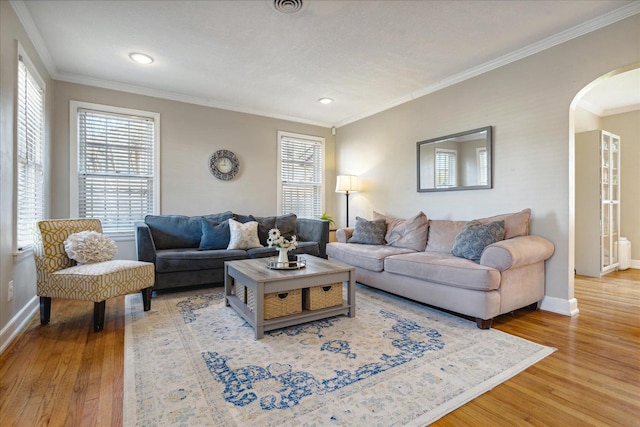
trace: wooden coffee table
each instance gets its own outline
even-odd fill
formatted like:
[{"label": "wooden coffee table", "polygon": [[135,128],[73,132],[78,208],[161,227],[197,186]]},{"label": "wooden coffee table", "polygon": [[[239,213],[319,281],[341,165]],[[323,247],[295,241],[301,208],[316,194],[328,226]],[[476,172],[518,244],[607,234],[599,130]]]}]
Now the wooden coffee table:
[{"label": "wooden coffee table", "polygon": [[[306,267],[295,270],[272,270],[267,267],[267,259],[250,259],[225,262],[225,300],[226,306],[231,306],[250,324],[254,327],[256,340],[262,338],[265,331],[272,330],[338,315],[345,314],[349,317],[354,317],[356,308],[355,295],[355,268],[347,265],[313,256],[303,256],[306,260]],[[347,298],[342,304],[317,310],[304,310],[300,313],[264,320],[264,295],[269,293],[284,292],[329,284],[339,282],[347,283]],[[251,312],[246,304],[232,293],[236,280],[255,293],[255,309]]]}]

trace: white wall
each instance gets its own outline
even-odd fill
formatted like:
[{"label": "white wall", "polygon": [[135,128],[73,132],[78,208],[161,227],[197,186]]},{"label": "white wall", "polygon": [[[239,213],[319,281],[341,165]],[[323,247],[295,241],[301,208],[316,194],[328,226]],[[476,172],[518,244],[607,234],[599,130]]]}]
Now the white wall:
[{"label": "white wall", "polygon": [[[547,281],[544,308],[567,314],[578,312],[573,293],[573,168],[572,162],[573,126],[570,116],[570,105],[580,90],[597,78],[613,70],[640,62],[640,14],[482,75],[340,128],[337,132],[336,166],[339,172],[360,175],[365,191],[352,195],[349,214],[370,218],[373,210],[406,217],[422,210],[432,219],[469,219],[532,208],[531,232],[548,238],[555,243],[555,255],[546,263]],[[494,127],[494,188],[489,190],[461,191],[437,193],[417,193],[416,188],[416,142],[489,125]],[[344,218],[344,210],[337,217]]]},{"label": "white wall", "polygon": [[[15,218],[14,166],[15,122],[15,108],[18,59],[17,42],[21,45],[45,82],[46,86],[45,103],[45,139],[50,140],[53,96],[52,81],[8,1],[0,1],[0,8],[0,352],[4,348],[11,338],[19,329],[22,323],[29,319],[37,306],[35,295],[35,267],[31,252],[16,256],[13,239]],[[12,279],[14,283],[14,298],[8,302],[8,284]]]},{"label": "white wall", "polygon": [[621,138],[621,211],[621,236],[628,238],[631,243],[632,268],[640,268],[640,110],[602,117],[602,128],[617,135]]}]

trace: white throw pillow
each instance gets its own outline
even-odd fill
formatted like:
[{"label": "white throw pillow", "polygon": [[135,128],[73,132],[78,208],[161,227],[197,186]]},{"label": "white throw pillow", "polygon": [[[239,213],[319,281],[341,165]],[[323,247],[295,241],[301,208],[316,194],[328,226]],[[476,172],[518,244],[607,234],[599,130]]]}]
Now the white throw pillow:
[{"label": "white throw pillow", "polygon": [[260,242],[258,235],[258,221],[252,221],[245,223],[241,223],[232,219],[229,219],[230,241],[227,249],[248,249],[260,247],[263,247]]},{"label": "white throw pillow", "polygon": [[88,264],[102,262],[112,260],[117,251],[117,247],[114,241],[109,237],[94,231],[84,231],[72,234],[64,241],[64,247],[68,257],[74,260],[79,264]]}]

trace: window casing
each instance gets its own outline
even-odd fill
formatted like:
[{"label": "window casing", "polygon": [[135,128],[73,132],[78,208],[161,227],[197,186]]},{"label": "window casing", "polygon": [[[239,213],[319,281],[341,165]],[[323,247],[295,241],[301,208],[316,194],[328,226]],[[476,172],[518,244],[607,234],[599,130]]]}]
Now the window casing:
[{"label": "window casing", "polygon": [[322,214],[324,206],[324,162],[325,142],[324,138],[278,131],[278,214],[294,213],[300,218],[317,218]]},{"label": "window casing", "polygon": [[441,149],[437,148],[435,151],[435,184],[436,188],[445,188],[457,186],[457,150],[445,149]]},{"label": "window casing", "polygon": [[33,245],[33,229],[36,222],[44,218],[45,212],[45,187],[44,183],[45,165],[45,83],[39,75],[20,45],[18,45],[18,72],[16,114],[16,181],[17,185],[16,200],[16,234],[15,238],[17,253],[28,249]]},{"label": "window casing", "polygon": [[159,149],[159,114],[150,112],[71,101],[71,175],[70,184],[71,204],[70,209],[73,216],[81,218],[95,218],[101,220],[103,232],[112,236],[133,237],[135,222],[142,221],[147,214],[158,213],[159,199],[158,157]]}]

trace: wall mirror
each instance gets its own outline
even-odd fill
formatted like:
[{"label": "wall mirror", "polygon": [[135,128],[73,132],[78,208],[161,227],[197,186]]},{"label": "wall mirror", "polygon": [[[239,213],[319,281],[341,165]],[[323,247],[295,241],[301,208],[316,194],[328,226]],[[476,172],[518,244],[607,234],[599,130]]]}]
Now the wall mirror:
[{"label": "wall mirror", "polygon": [[492,126],[481,128],[418,142],[417,147],[417,192],[425,192],[482,189],[492,188]]}]

